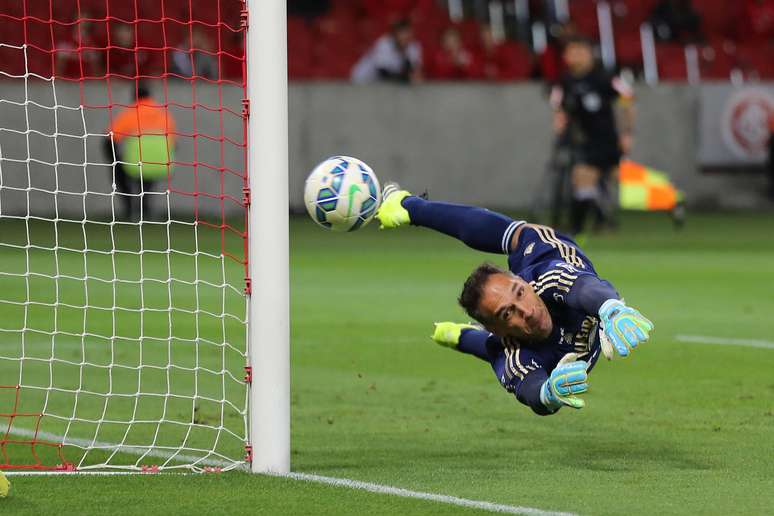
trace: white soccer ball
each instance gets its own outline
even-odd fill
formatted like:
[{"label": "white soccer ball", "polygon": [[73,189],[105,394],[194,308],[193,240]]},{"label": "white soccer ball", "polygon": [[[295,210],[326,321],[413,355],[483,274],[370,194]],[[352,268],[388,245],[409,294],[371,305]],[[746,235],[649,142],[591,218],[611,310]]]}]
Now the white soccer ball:
[{"label": "white soccer ball", "polygon": [[312,219],[321,226],[336,231],[353,231],[369,223],[381,202],[381,191],[378,179],[370,167],[359,159],[345,156],[336,156],[327,159],[315,167],[305,182],[304,200],[307,210]]}]

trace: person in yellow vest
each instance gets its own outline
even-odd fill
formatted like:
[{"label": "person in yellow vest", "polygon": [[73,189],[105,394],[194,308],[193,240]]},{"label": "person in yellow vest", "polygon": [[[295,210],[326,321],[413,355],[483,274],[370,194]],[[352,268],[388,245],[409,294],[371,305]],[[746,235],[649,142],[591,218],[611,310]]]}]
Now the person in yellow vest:
[{"label": "person in yellow vest", "polygon": [[174,158],[176,124],[168,108],[155,102],[148,87],[139,81],[135,88],[134,103],[127,107],[112,118],[107,131],[108,135],[104,143],[107,157],[113,164],[114,178],[114,191],[120,196],[123,207],[123,215],[126,219],[135,221],[150,219],[150,192],[154,192],[157,183],[168,180]]}]

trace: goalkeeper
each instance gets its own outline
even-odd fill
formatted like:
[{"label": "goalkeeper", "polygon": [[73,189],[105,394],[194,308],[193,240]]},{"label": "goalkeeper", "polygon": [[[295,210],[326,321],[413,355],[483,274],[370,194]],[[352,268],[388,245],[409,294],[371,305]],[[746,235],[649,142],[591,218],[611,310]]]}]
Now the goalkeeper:
[{"label": "goalkeeper", "polygon": [[383,202],[376,215],[384,229],[408,224],[427,227],[459,239],[470,247],[481,251],[502,254],[508,256],[508,271],[487,263],[477,266],[466,281],[458,300],[466,312],[484,327],[448,322],[436,323],[433,338],[437,343],[477,357],[490,363],[502,386],[539,415],[553,414],[565,405],[579,410],[586,405],[581,395],[588,390],[587,376],[602,352],[610,360],[615,353],[623,357],[648,340],[653,324],[635,309],[627,306],[610,283],[598,277],[591,262],[575,242],[547,227],[514,220],[483,208],[430,201],[412,195],[393,184],[386,185]]}]

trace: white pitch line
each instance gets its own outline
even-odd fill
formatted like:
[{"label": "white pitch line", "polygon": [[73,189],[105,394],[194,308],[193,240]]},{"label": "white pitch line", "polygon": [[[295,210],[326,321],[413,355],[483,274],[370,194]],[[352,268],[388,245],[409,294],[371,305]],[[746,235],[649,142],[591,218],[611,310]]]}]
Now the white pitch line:
[{"label": "white pitch line", "polygon": [[273,475],[275,476],[319,483],[382,494],[385,494],[407,498],[412,498],[501,513],[537,516],[578,516],[573,513],[548,511],[535,508],[500,504],[484,501],[467,499],[453,496],[403,489],[391,486],[343,478],[329,477],[306,473],[290,473],[286,475]]},{"label": "white pitch line", "polygon": [[688,335],[676,335],[674,339],[680,342],[721,345],[742,346],[766,349],[774,349],[774,342],[762,340],[752,339],[725,338],[708,336]]},{"label": "white pitch line", "polygon": [[[340,487],[408,498],[412,498],[500,513],[536,516],[578,516],[574,513],[550,511],[530,507],[514,506],[433,493],[409,490],[391,486],[343,478],[330,477],[306,473],[273,474],[276,477],[319,483]],[[173,454],[162,450],[152,450],[146,454],[147,449],[128,447],[113,443],[94,442],[70,437],[64,444],[70,444],[85,447],[89,446],[110,449],[118,448],[121,452],[136,455],[144,455],[170,459]],[[141,474],[140,472],[86,471],[70,473],[56,472],[16,471],[4,473],[9,476],[28,476],[85,475],[105,476],[135,474]],[[43,439],[59,442],[63,442],[62,436],[38,431],[37,436]],[[14,429],[13,434],[31,437],[36,433],[26,429]],[[224,461],[211,460],[198,462],[199,464],[216,465],[229,465]],[[198,461],[198,457],[182,455],[176,455],[176,458],[190,462]],[[186,473],[167,473],[163,472],[158,475],[179,474]]]},{"label": "white pitch line", "polygon": [[177,460],[187,463],[193,463],[204,466],[217,466],[221,467],[232,466],[233,464],[226,461],[215,459],[207,459],[197,456],[181,454],[159,449],[152,449],[148,447],[123,445],[115,443],[102,442],[70,437],[66,439],[63,436],[43,431],[36,432],[25,428],[12,428],[9,434],[19,436],[32,438],[37,437],[42,440],[89,449],[98,449],[110,452],[117,450],[121,453],[133,455]]},{"label": "white pitch line", "polygon": [[[288,474],[272,474],[268,476],[319,483],[356,490],[362,490],[379,494],[384,494],[407,498],[413,498],[492,512],[533,516],[579,516],[574,513],[550,511],[528,507],[508,505],[425,492],[415,491],[384,485],[343,478],[329,477],[305,473],[290,473]],[[25,472],[6,472],[5,475],[17,477],[48,476],[62,475],[64,473],[50,472]],[[78,476],[86,475],[93,476],[136,475],[141,473],[135,472],[76,472],[68,474]],[[156,476],[181,475],[186,475],[190,473],[160,473]]]},{"label": "white pitch line", "polygon": [[186,475],[189,473],[175,472],[144,473],[139,471],[78,471],[74,472],[56,471],[4,471],[4,475],[11,477],[31,477],[54,476],[60,477],[65,476],[124,476],[131,475],[152,474],[155,476],[182,475]]}]

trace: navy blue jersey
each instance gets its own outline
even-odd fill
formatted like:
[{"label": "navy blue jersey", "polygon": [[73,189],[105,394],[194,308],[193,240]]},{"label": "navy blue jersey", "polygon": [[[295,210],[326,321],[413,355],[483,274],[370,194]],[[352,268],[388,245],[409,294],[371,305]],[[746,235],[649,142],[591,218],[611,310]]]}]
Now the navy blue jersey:
[{"label": "navy blue jersey", "polygon": [[518,395],[522,383],[527,376],[534,373],[543,381],[567,353],[578,353],[578,359],[589,362],[591,369],[599,356],[599,322],[596,314],[589,314],[582,310],[568,306],[566,302],[568,294],[577,280],[584,275],[596,276],[596,272],[591,262],[573,240],[545,226],[529,225],[522,229],[517,248],[509,254],[508,263],[510,271],[527,281],[546,304],[553,321],[553,330],[548,338],[539,342],[522,343],[513,338],[500,338],[493,335],[487,342],[487,352],[494,371],[504,388]]}]

